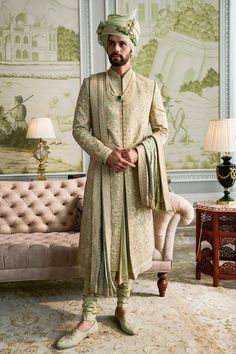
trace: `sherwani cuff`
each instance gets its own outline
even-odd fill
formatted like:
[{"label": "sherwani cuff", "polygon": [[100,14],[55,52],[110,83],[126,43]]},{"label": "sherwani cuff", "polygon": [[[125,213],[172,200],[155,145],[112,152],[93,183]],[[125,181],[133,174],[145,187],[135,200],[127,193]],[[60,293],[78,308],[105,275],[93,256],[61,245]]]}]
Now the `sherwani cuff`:
[{"label": "sherwani cuff", "polygon": [[140,145],[138,145],[134,148],[137,150],[138,154],[138,156],[143,149],[143,147],[140,143]]},{"label": "sherwani cuff", "polygon": [[112,150],[110,148],[106,147],[104,147],[104,151],[102,155],[102,161],[105,165],[107,160],[108,156],[112,153]]}]

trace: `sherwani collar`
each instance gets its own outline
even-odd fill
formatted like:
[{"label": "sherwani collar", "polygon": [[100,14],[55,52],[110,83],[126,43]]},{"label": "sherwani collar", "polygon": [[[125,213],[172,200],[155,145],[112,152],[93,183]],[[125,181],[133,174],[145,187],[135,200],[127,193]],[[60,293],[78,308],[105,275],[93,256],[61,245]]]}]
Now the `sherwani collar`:
[{"label": "sherwani collar", "polygon": [[108,70],[108,74],[111,79],[121,81],[121,80],[123,81],[123,85],[126,86],[129,82],[134,72],[131,67],[128,69],[122,77],[115,71],[114,71],[111,66]]},{"label": "sherwani collar", "polygon": [[106,90],[108,98],[112,101],[117,100],[121,102],[122,101],[132,101],[135,90],[135,83],[136,79],[135,72],[131,69],[133,68],[129,68],[122,77],[118,74],[111,68],[106,72]]}]

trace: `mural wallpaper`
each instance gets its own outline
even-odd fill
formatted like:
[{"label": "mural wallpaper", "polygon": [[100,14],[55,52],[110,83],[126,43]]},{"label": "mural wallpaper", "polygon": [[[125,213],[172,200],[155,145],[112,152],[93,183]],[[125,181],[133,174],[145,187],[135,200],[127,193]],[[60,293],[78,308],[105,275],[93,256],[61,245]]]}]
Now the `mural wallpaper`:
[{"label": "mural wallpaper", "polygon": [[134,71],[158,81],[168,118],[170,133],[166,148],[167,168],[171,170],[192,169],[203,169],[214,168],[219,159],[219,154],[204,152],[203,147],[204,140],[207,130],[209,119],[219,119],[219,4],[217,0],[117,0],[117,12],[121,14],[131,14],[135,9],[141,26],[141,35],[139,45],[134,55],[133,62]]},{"label": "mural wallpaper", "polygon": [[78,0],[0,0],[0,162],[0,174],[22,174],[37,173],[37,164],[31,153],[38,141],[25,138],[28,123],[32,117],[51,117],[57,138],[49,141],[50,153],[47,165],[47,173],[63,173],[83,171],[82,151],[72,137],[71,130],[74,111],[80,85],[79,20]]}]

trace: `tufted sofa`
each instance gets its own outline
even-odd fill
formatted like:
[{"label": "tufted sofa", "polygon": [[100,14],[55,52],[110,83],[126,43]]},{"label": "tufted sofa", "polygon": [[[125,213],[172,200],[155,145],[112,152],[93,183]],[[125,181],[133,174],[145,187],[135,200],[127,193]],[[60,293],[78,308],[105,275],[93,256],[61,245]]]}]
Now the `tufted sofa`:
[{"label": "tufted sofa", "polygon": [[0,282],[24,280],[60,278],[64,278],[78,276],[78,269],[77,252],[79,241],[80,212],[82,205],[85,181],[85,177],[81,178],[59,181],[31,181],[26,182],[18,181],[14,182],[0,181]]},{"label": "tufted sofa", "polygon": [[[86,178],[80,178],[58,181],[31,181],[26,182],[18,181],[0,181],[0,282],[31,280],[70,278],[79,276],[77,253],[79,242],[79,232],[84,190]],[[155,248],[153,256],[152,268],[146,272],[157,272],[159,277],[158,284],[160,296],[164,296],[167,284],[167,274],[171,270],[175,235],[177,224],[188,225],[192,220],[194,215],[192,206],[188,201],[173,193],[169,193],[172,206],[172,211],[168,213],[163,211],[155,211],[153,215],[155,236]]]}]

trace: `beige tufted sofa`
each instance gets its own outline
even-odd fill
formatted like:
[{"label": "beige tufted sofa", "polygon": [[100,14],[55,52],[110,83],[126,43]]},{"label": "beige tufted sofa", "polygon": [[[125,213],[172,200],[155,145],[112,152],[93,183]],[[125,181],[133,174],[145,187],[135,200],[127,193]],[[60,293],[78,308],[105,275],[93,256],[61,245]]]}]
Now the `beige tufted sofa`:
[{"label": "beige tufted sofa", "polygon": [[85,177],[81,178],[59,181],[31,181],[26,182],[18,181],[14,182],[0,181],[0,282],[24,280],[59,278],[65,278],[78,276],[78,267],[77,252],[79,241],[80,212],[82,205],[85,181]]},{"label": "beige tufted sofa", "polygon": [[[77,253],[79,242],[79,231],[83,199],[84,188],[86,179],[82,178],[58,181],[31,181],[26,182],[18,181],[0,181],[0,282],[20,281],[25,280],[58,279],[79,277]],[[177,225],[181,223],[185,225],[191,222],[193,218],[193,206],[183,198],[171,192],[170,195],[173,210],[169,213],[161,211],[154,211],[155,248],[152,267],[148,272],[158,272],[159,279],[158,284],[160,296],[164,296],[167,284],[167,273],[172,269],[172,262],[175,233]]]}]

